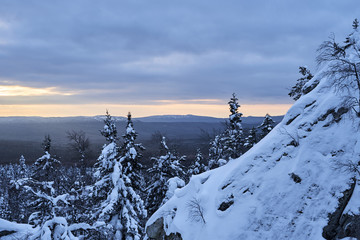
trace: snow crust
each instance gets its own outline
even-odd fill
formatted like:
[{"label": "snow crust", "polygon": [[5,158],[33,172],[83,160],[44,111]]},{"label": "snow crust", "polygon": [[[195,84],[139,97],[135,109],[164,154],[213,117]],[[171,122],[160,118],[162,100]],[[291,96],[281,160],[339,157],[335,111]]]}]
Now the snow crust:
[{"label": "snow crust", "polygon": [[[159,218],[164,217],[167,234],[179,232],[184,240],[203,240],[220,239],[224,240],[243,239],[323,239],[322,232],[328,221],[328,214],[334,212],[338,204],[338,199],[343,196],[343,191],[350,188],[351,180],[357,174],[337,166],[342,162],[359,160],[360,149],[359,120],[351,109],[347,114],[341,115],[341,120],[335,118],[328,110],[338,111],[344,104],[344,94],[355,94],[355,92],[342,93],[334,89],[332,80],[321,79],[321,70],[308,84],[321,80],[319,84],[314,90],[300,98],[287,113],[282,121],[261,141],[240,158],[231,161],[224,166],[192,177],[190,181],[185,187],[176,190],[173,197],[168,201],[148,220],[147,227]],[[360,189],[357,185],[352,198],[344,213],[358,213]],[[189,203],[195,200],[200,206],[205,221],[198,221],[191,215],[195,212],[189,209]],[[301,181],[296,183],[291,176],[299,176]]]}]

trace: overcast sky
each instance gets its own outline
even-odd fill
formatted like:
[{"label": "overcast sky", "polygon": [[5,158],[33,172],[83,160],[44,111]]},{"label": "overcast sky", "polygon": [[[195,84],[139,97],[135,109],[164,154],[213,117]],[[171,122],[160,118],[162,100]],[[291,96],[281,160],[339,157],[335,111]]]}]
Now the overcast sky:
[{"label": "overcast sky", "polygon": [[[129,0],[125,1],[71,0],[52,1],[44,0],[0,0],[0,104],[2,108],[0,115],[23,115],[32,108],[32,115],[46,115],[40,111],[46,111],[46,106],[60,106],[57,115],[66,115],[66,107],[86,105],[88,109],[100,110],[105,106],[121,105],[141,109],[143,105],[149,105],[148,113],[152,107],[159,108],[155,114],[173,113],[157,106],[188,106],[189,112],[202,114],[217,116],[221,113],[201,112],[201,108],[218,105],[227,110],[225,105],[233,92],[237,93],[241,105],[265,104],[285,106],[294,102],[286,95],[299,76],[298,69],[299,65],[306,65],[316,73],[315,60],[317,46],[333,32],[340,42],[350,30],[353,19],[360,16],[360,5],[358,0],[322,1],[263,0],[259,1],[231,0],[222,1],[208,0],[183,0],[179,1],[159,0]],[[81,110],[67,115],[91,115],[95,112]],[[150,115],[140,111],[137,115]]]}]

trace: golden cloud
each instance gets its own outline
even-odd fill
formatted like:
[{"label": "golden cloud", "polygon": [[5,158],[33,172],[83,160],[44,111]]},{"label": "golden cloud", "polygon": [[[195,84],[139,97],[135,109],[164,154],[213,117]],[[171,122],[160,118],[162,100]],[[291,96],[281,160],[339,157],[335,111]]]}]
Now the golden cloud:
[{"label": "golden cloud", "polygon": [[17,85],[0,85],[0,97],[15,96],[43,96],[60,95],[67,96],[74,95],[74,93],[72,92],[61,91],[56,88],[57,87],[39,88],[28,87]]}]

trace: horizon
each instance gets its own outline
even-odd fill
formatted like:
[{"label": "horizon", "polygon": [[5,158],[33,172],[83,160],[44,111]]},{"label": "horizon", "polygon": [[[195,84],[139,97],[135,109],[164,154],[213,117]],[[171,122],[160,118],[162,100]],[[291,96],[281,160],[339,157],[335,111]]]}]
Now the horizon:
[{"label": "horizon", "polygon": [[[84,109],[84,105],[81,105],[82,108],[74,108],[74,111],[78,112],[79,109],[86,110],[81,114],[61,114],[57,113],[57,109],[49,108],[56,111],[54,112],[46,112],[44,115],[28,114],[29,113],[16,115],[7,114],[3,107],[1,114],[0,112],[0,117],[81,117],[104,116],[106,108],[112,116],[126,116],[129,111],[134,118],[138,118],[154,116],[159,116],[174,115],[183,116],[190,115],[207,117],[222,118],[227,118],[229,115],[228,105],[222,105],[208,106],[204,105],[198,106],[193,106],[192,112],[187,112],[189,105],[179,106],[171,111],[164,111],[161,107],[156,109],[154,107],[148,110],[153,113],[145,112],[139,115],[136,111],[132,111],[130,107],[120,107],[123,109],[118,109],[111,107],[105,108],[101,106],[104,114],[98,114],[93,111],[94,107],[93,105],[89,105]],[[256,117],[262,117],[268,114],[272,116],[280,116],[285,115],[288,109],[293,105],[279,104],[277,105],[243,105],[239,108],[239,112],[243,113],[243,117],[253,116]],[[132,106],[133,109],[141,108],[144,106]],[[200,109],[204,109],[204,106],[207,111],[199,111]],[[46,104],[44,111],[49,109]],[[92,111],[88,111],[88,107],[92,109]],[[166,107],[171,108],[174,106],[172,105]],[[178,112],[180,108],[182,111]]]},{"label": "horizon", "polygon": [[[0,118],[78,118],[85,117],[89,118],[96,117],[102,117],[106,116],[105,114],[103,115],[90,115],[86,116],[82,115],[66,116],[58,116],[48,117],[32,115],[33,116],[0,116]],[[217,117],[201,115],[188,114],[180,115],[168,114],[164,114],[166,115],[149,115],[137,117],[133,117],[133,115],[132,114],[132,119],[146,118],[151,117],[158,117],[177,116],[189,116],[200,117],[209,118],[224,119],[228,119],[225,117],[226,118],[221,117]],[[118,117],[126,119],[128,117],[125,115],[110,115],[113,117],[120,118]],[[243,114],[241,118],[256,117],[263,117],[266,115],[262,116],[246,115],[245,117]],[[270,115],[269,113],[270,117],[282,117],[285,115]]]}]

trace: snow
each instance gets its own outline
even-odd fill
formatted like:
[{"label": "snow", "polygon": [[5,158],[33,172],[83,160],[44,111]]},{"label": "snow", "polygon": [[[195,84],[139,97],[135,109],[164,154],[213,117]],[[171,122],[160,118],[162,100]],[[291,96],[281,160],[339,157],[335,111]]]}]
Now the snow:
[{"label": "snow", "polygon": [[164,203],[174,195],[175,191],[179,188],[181,188],[185,186],[185,182],[181,179],[178,177],[173,177],[168,180],[166,184],[167,184],[167,191],[164,199],[163,202]]},{"label": "snow", "polygon": [[14,231],[16,232],[10,235],[1,237],[2,240],[20,239],[24,239],[27,238],[25,237],[34,233],[35,229],[33,229],[31,225],[25,224],[20,224],[12,222],[6,221],[7,220],[0,219],[0,233],[3,231]]},{"label": "snow", "polygon": [[[157,218],[164,217],[167,234],[179,232],[184,240],[220,239],[224,240],[243,239],[323,239],[322,232],[328,221],[328,214],[334,211],[343,192],[350,187],[351,180],[355,173],[337,168],[337,163],[357,159],[360,153],[360,137],[357,133],[360,122],[352,110],[342,115],[340,121],[335,121],[332,114],[326,115],[329,109],[337,110],[344,105],[344,94],[334,90],[333,83],[324,77],[314,90],[300,98],[287,113],[284,118],[267,136],[241,157],[230,161],[222,167],[192,177],[189,183],[184,187],[175,191],[174,196],[163,205],[149,220],[147,226],[151,225]],[[205,222],[195,221],[190,217],[188,205],[193,199],[197,200],[203,210]],[[344,213],[358,213],[358,199],[360,195],[360,190],[357,185],[352,198]],[[321,76],[320,70],[308,84],[320,80]],[[293,174],[300,176],[301,182],[297,183],[289,176]],[[234,201],[227,209],[219,210],[222,203],[230,203]]]}]

